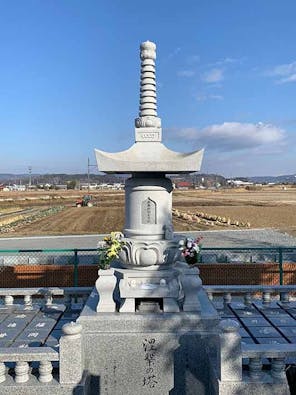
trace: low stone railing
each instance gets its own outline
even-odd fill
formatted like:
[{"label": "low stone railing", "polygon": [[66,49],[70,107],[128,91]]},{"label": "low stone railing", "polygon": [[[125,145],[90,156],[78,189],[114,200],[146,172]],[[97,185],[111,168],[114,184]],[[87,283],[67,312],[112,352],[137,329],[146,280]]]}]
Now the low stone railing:
[{"label": "low stone railing", "polygon": [[[231,319],[227,319],[220,322],[220,341],[218,353],[218,375],[221,382],[225,381],[232,382],[239,382],[245,380],[255,382],[287,384],[287,380],[285,372],[285,359],[288,358],[296,357],[296,344],[241,344],[241,337],[239,333],[239,324],[235,321]],[[271,370],[263,370],[262,358],[267,358],[270,360]],[[248,363],[245,367],[244,372],[248,372],[246,376],[243,372],[242,359],[247,357]]]},{"label": "low stone railing", "polygon": [[[296,344],[246,344],[243,342],[239,332],[240,328],[240,324],[235,320],[231,318],[220,321],[220,330],[217,353],[218,364],[213,359],[213,365],[217,373],[220,382],[239,382],[243,385],[249,382],[261,384],[267,383],[280,386],[276,390],[285,388],[287,392],[280,393],[289,393],[287,379],[285,371],[286,365],[286,361],[296,357]],[[252,296],[256,295],[257,303],[261,293],[261,298],[262,306],[268,308],[274,300],[281,302],[282,306],[288,305],[291,294],[296,292],[296,286],[243,286],[217,286],[205,286],[204,288],[208,295],[209,299],[214,300],[214,296],[222,297],[224,308],[232,302],[232,296],[239,295],[242,299],[242,305],[246,307],[250,307],[253,301]],[[268,369],[263,369],[267,358],[270,365]]]},{"label": "low stone railing", "polygon": [[[21,384],[29,382],[34,385],[38,383],[47,384],[52,382],[54,378],[59,385],[74,388],[81,383],[83,373],[83,357],[81,331],[83,329],[79,323],[71,322],[64,325],[62,329],[63,334],[59,343],[59,351],[56,351],[49,347],[14,348],[15,347],[5,348],[0,348],[0,394],[1,392],[1,387],[9,387],[9,394],[16,395],[20,394],[18,386],[13,392],[11,385],[13,381],[17,384]],[[37,382],[35,373],[30,367],[31,362],[39,363]],[[52,362],[58,362],[56,377],[53,376],[53,367]],[[28,395],[30,392],[21,392]],[[9,364],[9,368],[5,365]]]},{"label": "low stone railing", "polygon": [[[39,362],[39,371],[38,380],[42,383],[47,383],[51,382],[53,378],[52,371],[53,370],[52,363],[54,361],[59,361],[59,353],[51,348],[47,347],[37,347],[33,348],[0,348],[0,383],[4,383],[8,378],[12,379],[13,376],[15,383],[24,383],[29,381],[31,373],[29,363],[32,362]],[[16,363],[12,373],[11,369],[7,370],[5,363],[12,363]]]},{"label": "low stone railing", "polygon": [[269,304],[272,300],[271,295],[280,295],[280,301],[284,303],[289,303],[290,299],[290,293],[296,292],[296,285],[288,286],[274,286],[242,285],[211,285],[209,286],[204,286],[204,288],[207,293],[210,300],[213,300],[214,295],[223,295],[223,299],[225,304],[231,303],[232,299],[232,294],[239,294],[243,296],[245,306],[246,305],[250,305],[252,302],[252,295],[257,294],[255,295],[262,294],[262,302],[265,304]]},{"label": "low stone railing", "polygon": [[3,304],[8,307],[13,305],[16,299],[22,299],[25,306],[29,307],[32,306],[33,301],[33,297],[43,298],[45,306],[49,306],[53,304],[55,297],[57,302],[63,299],[64,304],[70,304],[74,301],[77,301],[78,297],[82,302],[85,302],[92,290],[92,287],[71,287],[65,288],[54,287],[50,288],[20,288],[16,289],[12,288],[0,288],[0,298],[4,299]]},{"label": "low stone railing", "polygon": [[[77,385],[81,379],[82,375],[82,360],[81,325],[75,322],[71,322],[64,325],[62,329],[63,333],[59,343],[59,352],[49,347],[41,347],[19,348],[14,347],[0,348],[0,394],[2,386],[10,386],[13,381],[17,384],[29,382],[36,384],[39,382],[43,384],[52,382],[53,378],[53,367],[52,363],[56,362],[56,380],[59,384],[73,386]],[[21,302],[30,310],[35,298],[44,298],[44,305],[48,307],[52,306],[56,300],[68,304],[86,301],[93,288],[87,287],[75,288],[39,288],[17,289],[5,288],[0,289],[0,298],[4,299],[4,306],[12,308],[16,300]],[[30,363],[33,362],[39,364],[37,376],[31,369]],[[35,381],[29,381],[35,378]]]}]

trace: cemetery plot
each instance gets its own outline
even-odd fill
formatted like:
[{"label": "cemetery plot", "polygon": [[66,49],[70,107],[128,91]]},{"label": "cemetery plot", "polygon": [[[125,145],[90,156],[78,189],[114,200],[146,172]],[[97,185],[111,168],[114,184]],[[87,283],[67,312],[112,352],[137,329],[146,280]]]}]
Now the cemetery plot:
[{"label": "cemetery plot", "polygon": [[70,307],[66,308],[63,304],[52,305],[51,308],[35,305],[31,307],[32,311],[24,311],[25,306],[21,305],[14,305],[12,309],[0,312],[0,347],[15,347],[19,348],[36,347],[45,345],[51,347],[58,348],[58,343],[62,333],[62,326],[71,321],[75,321],[79,315],[82,306],[81,305],[78,311],[77,308],[73,309]]}]

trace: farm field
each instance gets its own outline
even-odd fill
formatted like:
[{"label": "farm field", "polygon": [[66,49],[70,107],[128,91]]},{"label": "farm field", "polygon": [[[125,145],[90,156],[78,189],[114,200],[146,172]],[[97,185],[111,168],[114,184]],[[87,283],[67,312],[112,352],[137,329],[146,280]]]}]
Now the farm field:
[{"label": "farm field", "polygon": [[[70,191],[38,192],[0,192],[0,237],[50,235],[108,233],[113,230],[121,230],[124,225],[124,191],[97,191],[93,193],[94,207],[74,207],[76,199],[83,195],[83,191]],[[228,224],[215,221],[192,221],[185,216],[186,219],[173,215],[175,231],[217,229],[242,229],[247,223],[249,228],[274,228],[290,234],[296,237],[296,188],[287,187],[286,191],[278,187],[265,187],[259,191],[247,191],[243,189],[231,189],[215,191],[205,190],[178,190],[173,192],[173,208],[183,213],[206,215],[211,218],[217,217],[228,220]],[[234,224],[242,224],[242,228]]]}]

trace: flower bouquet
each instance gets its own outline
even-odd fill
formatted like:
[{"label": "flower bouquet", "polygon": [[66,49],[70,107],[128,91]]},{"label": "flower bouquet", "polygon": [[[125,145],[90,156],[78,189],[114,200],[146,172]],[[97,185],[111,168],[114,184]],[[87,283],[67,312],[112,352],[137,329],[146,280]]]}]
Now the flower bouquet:
[{"label": "flower bouquet", "polygon": [[199,237],[195,239],[191,238],[187,237],[189,238],[181,239],[179,242],[179,250],[182,251],[182,256],[184,256],[185,260],[189,265],[193,265],[199,262],[199,255],[202,247],[201,240],[204,238],[200,237]]},{"label": "flower bouquet", "polygon": [[98,243],[99,253],[99,268],[102,269],[107,269],[109,268],[111,263],[114,259],[118,258],[118,254],[121,250],[124,243],[121,239],[125,236],[120,232],[111,232],[109,236],[104,237],[104,239]]}]

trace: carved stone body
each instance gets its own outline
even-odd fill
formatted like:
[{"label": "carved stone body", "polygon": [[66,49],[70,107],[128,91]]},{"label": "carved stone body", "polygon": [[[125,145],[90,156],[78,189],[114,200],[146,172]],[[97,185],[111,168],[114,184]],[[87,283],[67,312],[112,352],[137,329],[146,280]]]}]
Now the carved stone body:
[{"label": "carved stone body", "polygon": [[125,186],[125,208],[126,206],[124,235],[127,237],[142,240],[161,240],[165,239],[165,226],[171,225],[172,221],[172,216],[171,212],[172,204],[172,184],[171,180],[163,176],[157,177],[145,177],[140,175],[127,179]]}]

